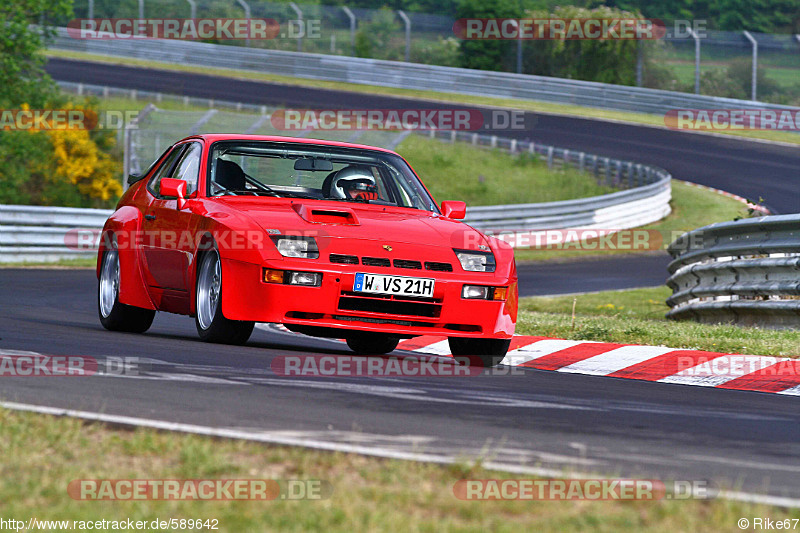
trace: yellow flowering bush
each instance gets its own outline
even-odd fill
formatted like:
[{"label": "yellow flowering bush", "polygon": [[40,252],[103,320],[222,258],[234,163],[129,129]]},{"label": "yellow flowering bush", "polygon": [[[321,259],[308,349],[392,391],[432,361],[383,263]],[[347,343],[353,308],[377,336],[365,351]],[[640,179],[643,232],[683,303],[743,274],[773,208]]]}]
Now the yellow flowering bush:
[{"label": "yellow flowering bush", "polygon": [[[0,203],[78,206],[111,206],[122,193],[121,176],[121,164],[112,154],[116,144],[114,132],[110,130],[95,129],[97,113],[90,105],[69,105],[60,106],[60,109],[78,110],[84,113],[86,128],[29,129],[25,131],[0,131],[0,160],[6,160],[5,172],[0,172]],[[30,106],[23,104],[19,108],[27,110]]]}]

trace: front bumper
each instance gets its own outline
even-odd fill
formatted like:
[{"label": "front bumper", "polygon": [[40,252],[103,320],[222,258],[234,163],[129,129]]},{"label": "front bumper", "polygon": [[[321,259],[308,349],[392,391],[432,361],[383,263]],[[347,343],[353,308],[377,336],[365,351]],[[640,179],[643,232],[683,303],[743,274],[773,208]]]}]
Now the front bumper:
[{"label": "front bumper", "polygon": [[[318,262],[283,260],[258,265],[223,258],[223,314],[230,319],[304,326],[387,333],[404,337],[427,335],[491,338],[510,338],[514,332],[517,315],[517,280],[491,273],[438,272],[389,268],[376,269],[361,265],[334,265]],[[436,279],[433,300],[424,300],[352,293],[356,272],[432,278]],[[321,286],[313,287],[267,283],[262,281],[263,268],[323,273]],[[463,284],[498,286],[509,286],[509,292],[506,301],[471,300],[460,297]]]}]

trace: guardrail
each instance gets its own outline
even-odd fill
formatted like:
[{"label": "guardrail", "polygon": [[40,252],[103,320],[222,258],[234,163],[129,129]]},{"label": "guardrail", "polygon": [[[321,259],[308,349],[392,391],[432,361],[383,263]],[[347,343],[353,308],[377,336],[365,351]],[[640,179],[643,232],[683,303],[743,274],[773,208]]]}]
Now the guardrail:
[{"label": "guardrail", "polygon": [[555,202],[468,207],[465,222],[481,230],[531,230],[576,228],[591,229],[595,228],[619,230],[642,226],[659,220],[670,214],[671,186],[671,177],[668,172],[660,168],[547,145],[467,132],[432,131],[426,135],[451,142],[466,142],[474,145],[503,149],[513,154],[528,153],[543,157],[550,168],[555,165],[570,166],[593,175],[599,183],[624,190],[600,196]]},{"label": "guardrail", "polygon": [[351,57],[260,49],[176,40],[142,39],[132,40],[73,39],[69,37],[65,28],[59,28],[50,48],[178,64],[253,71],[293,77],[408,89],[504,98],[526,99],[627,111],[663,114],[672,109],[787,109],[795,111],[799,108],[765,103],[660,90],[540,76]]},{"label": "guardrail", "polygon": [[[619,230],[641,226],[661,219],[670,213],[671,177],[664,169],[547,145],[467,132],[433,130],[423,135],[450,142],[465,142],[473,145],[502,149],[514,154],[524,152],[543,157],[548,166],[569,165],[593,175],[600,183],[624,190],[600,196],[558,202],[469,207],[465,222],[488,233],[497,233],[503,230],[511,231],[573,228]],[[51,262],[69,258],[92,257],[96,248],[87,245],[113,211],[52,207],[0,205],[0,262]],[[120,89],[62,83],[62,88],[75,90],[80,94],[119,94]],[[234,110],[259,111],[266,116],[267,108],[227,102],[197,101]],[[158,93],[137,92],[137,96],[153,96]],[[177,97],[159,94],[158,101]],[[129,156],[130,143],[126,143],[126,162]],[[166,139],[164,148],[177,139]],[[399,141],[409,132],[403,132],[395,141]]]},{"label": "guardrail", "polygon": [[800,328],[800,214],[771,216],[714,224],[688,232],[670,245],[668,250],[674,259],[668,267],[670,276],[666,283],[674,292],[667,302],[671,309],[666,317],[676,319],[691,319],[708,323],[724,322],[771,328]]},{"label": "guardrail", "polygon": [[93,231],[79,233],[80,230],[100,230],[112,212],[111,210],[9,205],[0,205],[0,263],[49,262],[55,262],[60,260],[92,257],[96,255],[95,245],[86,246],[89,242],[93,243]]}]

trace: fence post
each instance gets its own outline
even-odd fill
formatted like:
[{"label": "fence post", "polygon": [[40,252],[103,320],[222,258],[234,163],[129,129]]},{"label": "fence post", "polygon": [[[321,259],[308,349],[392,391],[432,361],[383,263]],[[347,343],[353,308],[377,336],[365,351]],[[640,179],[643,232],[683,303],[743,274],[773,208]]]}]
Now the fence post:
[{"label": "fence post", "polygon": [[302,53],[302,38],[305,34],[304,28],[302,28],[303,22],[303,13],[301,9],[297,5],[295,2],[289,2],[289,6],[293,9],[297,16],[301,27],[300,29],[304,31],[298,31],[297,44],[297,51]]},{"label": "fence post", "polygon": [[398,14],[403,21],[405,26],[405,62],[410,62],[411,33],[411,22],[409,17],[401,10],[397,10]]},{"label": "fence post", "polygon": [[[88,0],[88,9],[87,18],[92,19],[94,18],[94,0]],[[127,183],[127,178],[126,181]]]},{"label": "fence post", "polygon": [[342,6],[342,9],[348,17],[350,22],[350,33],[351,53],[354,57],[356,53],[355,46],[355,41],[357,20],[355,16],[348,6]]},{"label": "fence post", "polygon": [[744,31],[743,33],[745,37],[749,40],[752,46],[752,66],[751,99],[755,101],[757,98],[757,70],[758,48],[758,44],[757,42],[748,31]]},{"label": "fence post", "polygon": [[139,16],[140,20],[145,18],[144,13],[144,0],[138,0],[138,6]]},{"label": "fence post", "polygon": [[701,44],[700,39],[696,32],[692,29],[688,29],[689,32],[695,42],[695,94],[700,94],[700,60]]},{"label": "fence post", "polygon": [[637,40],[637,52],[636,75],[636,86],[641,88],[642,84],[643,57],[643,45],[641,40]]},{"label": "fence post", "polygon": [[[250,6],[244,1],[246,0],[237,0],[238,3],[243,7],[245,14],[245,18],[249,20],[251,17],[251,13]],[[245,46],[249,47],[250,46],[250,42],[249,37],[245,39]]]},{"label": "fence post", "polygon": [[195,0],[187,0],[190,6],[190,16],[193,20],[197,18],[197,5]]}]

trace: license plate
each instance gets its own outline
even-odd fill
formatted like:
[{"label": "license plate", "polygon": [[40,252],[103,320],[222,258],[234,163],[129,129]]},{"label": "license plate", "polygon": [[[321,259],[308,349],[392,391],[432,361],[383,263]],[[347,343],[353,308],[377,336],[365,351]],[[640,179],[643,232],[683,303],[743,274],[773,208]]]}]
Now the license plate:
[{"label": "license plate", "polygon": [[433,298],[435,279],[362,273],[356,273],[353,291],[358,292],[407,296],[425,298]]}]

